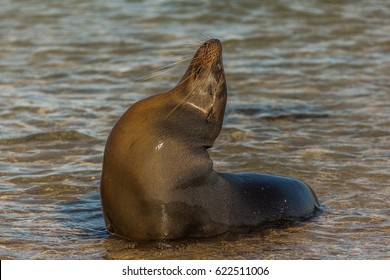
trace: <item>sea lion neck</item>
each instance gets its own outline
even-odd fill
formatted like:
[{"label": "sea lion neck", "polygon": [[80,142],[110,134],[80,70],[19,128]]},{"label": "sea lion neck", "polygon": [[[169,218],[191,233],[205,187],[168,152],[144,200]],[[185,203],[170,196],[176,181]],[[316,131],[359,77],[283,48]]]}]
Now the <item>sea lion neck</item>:
[{"label": "sea lion neck", "polygon": [[171,90],[168,93],[173,100],[172,105],[173,107],[166,116],[164,121],[175,124],[182,134],[187,136],[188,139],[200,139],[199,143],[194,143],[210,148],[221,131],[226,104],[227,94],[226,80],[224,72],[222,56],[222,43],[217,39],[210,39],[201,45],[196,52],[180,82]]}]

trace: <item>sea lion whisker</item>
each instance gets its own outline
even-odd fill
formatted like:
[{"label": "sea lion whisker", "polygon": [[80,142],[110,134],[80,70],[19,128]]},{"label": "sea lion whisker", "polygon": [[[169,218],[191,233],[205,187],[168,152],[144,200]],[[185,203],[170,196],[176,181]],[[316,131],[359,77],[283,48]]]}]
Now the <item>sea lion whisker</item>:
[{"label": "sea lion whisker", "polygon": [[181,100],[182,101],[178,103],[168,114],[165,118],[165,120],[166,120],[185,103],[188,98],[189,98],[193,91],[191,91]]},{"label": "sea lion whisker", "polygon": [[211,34],[205,34],[207,35],[203,35],[204,39],[207,41],[212,39],[213,38],[215,37],[210,35]]},{"label": "sea lion whisker", "polygon": [[179,61],[174,62],[160,67],[155,69],[153,72],[146,76],[139,79],[139,81],[144,81],[153,78],[162,74],[184,66],[190,59],[191,58],[184,58],[186,59],[182,59]]},{"label": "sea lion whisker", "polygon": [[163,70],[167,68],[177,67],[175,66],[180,65],[182,65],[189,62],[192,59],[187,57],[183,57],[179,60],[157,68],[156,70],[158,71],[159,70]]},{"label": "sea lion whisker", "polygon": [[163,69],[156,71],[154,71],[150,74],[138,80],[141,81],[145,81],[153,78],[166,73],[171,71],[175,69],[179,69],[181,67],[185,65],[178,65],[178,66],[171,68]]},{"label": "sea lion whisker", "polygon": [[[197,87],[198,86],[194,86],[192,90],[175,106],[165,118],[165,120],[167,119],[177,110],[189,99]],[[188,102],[188,106],[189,105],[198,110],[206,114],[207,112],[208,114],[208,110],[205,109],[199,106],[198,106],[192,102]],[[209,80],[212,75],[211,71],[209,71],[205,80]],[[195,75],[195,73],[192,74],[180,83],[184,83],[186,80]],[[215,100],[215,96],[214,95],[213,102],[211,105],[211,108],[213,105]],[[200,81],[196,81],[195,83],[200,83]]]},{"label": "sea lion whisker", "polygon": [[204,42],[202,38],[200,37],[196,38],[194,38],[189,42],[186,44],[187,47],[192,48],[196,48],[198,49]]},{"label": "sea lion whisker", "polygon": [[189,76],[179,82],[176,86],[178,86],[184,83],[194,76],[195,76],[195,73],[190,73],[192,74],[188,75]]},{"label": "sea lion whisker", "polygon": [[193,40],[193,46],[191,47],[195,47],[198,48],[202,45],[203,45],[204,42],[208,41],[213,38],[208,35],[200,35],[202,36],[198,36],[198,37],[193,39],[192,42]]},{"label": "sea lion whisker", "polygon": [[[168,114],[165,118],[165,120],[169,118],[174,112],[182,106],[191,95],[196,87],[195,87],[184,97],[183,98]],[[196,74],[191,74],[185,79],[178,84],[178,85],[183,83],[187,81],[190,78]]]}]

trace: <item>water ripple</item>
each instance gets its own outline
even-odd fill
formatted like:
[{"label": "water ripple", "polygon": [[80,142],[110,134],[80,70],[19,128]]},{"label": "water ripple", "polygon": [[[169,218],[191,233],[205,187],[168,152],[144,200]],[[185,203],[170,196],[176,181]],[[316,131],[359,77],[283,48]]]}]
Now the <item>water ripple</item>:
[{"label": "water ripple", "polygon": [[[0,191],[0,259],[98,259],[175,258],[240,259],[377,259],[390,257],[389,230],[390,172],[388,161],[390,154],[390,107],[388,74],[390,69],[390,4],[385,1],[366,2],[292,1],[198,1],[176,2],[155,1],[133,2],[117,0],[98,3],[83,0],[69,2],[39,1],[5,1],[0,12]],[[168,89],[177,83],[184,67],[142,80],[157,68],[191,56],[197,44],[190,43],[207,35],[222,39],[224,50],[224,62],[229,90],[228,106],[223,131],[210,152],[218,171],[260,171],[296,177],[308,182],[315,190],[325,207],[323,214],[307,223],[236,236],[230,235],[204,240],[137,244],[110,237],[106,233],[100,205],[99,184],[104,144],[110,130],[120,115],[137,100]]]}]

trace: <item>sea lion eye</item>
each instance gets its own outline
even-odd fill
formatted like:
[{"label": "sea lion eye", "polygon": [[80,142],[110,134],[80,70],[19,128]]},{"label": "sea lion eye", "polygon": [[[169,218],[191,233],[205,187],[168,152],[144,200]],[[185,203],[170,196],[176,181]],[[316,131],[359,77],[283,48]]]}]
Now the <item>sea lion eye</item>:
[{"label": "sea lion eye", "polygon": [[196,69],[195,74],[197,77],[200,73],[202,69],[202,66],[200,66]]}]

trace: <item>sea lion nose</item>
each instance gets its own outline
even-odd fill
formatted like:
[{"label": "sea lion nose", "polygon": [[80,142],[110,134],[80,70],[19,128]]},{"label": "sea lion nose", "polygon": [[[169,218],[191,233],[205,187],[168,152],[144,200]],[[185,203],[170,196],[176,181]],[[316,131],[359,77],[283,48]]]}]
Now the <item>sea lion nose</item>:
[{"label": "sea lion nose", "polygon": [[205,42],[205,45],[206,43],[208,49],[213,52],[222,51],[222,46],[221,42],[217,39],[211,39]]},{"label": "sea lion nose", "polygon": [[217,39],[216,39],[212,38],[214,39],[210,39],[204,43],[212,45],[222,46],[221,41]]},{"label": "sea lion nose", "polygon": [[210,59],[210,60],[214,60],[217,57],[219,57],[222,51],[222,45],[219,39],[210,39],[204,43],[201,47],[201,49],[203,49],[204,56]]}]

